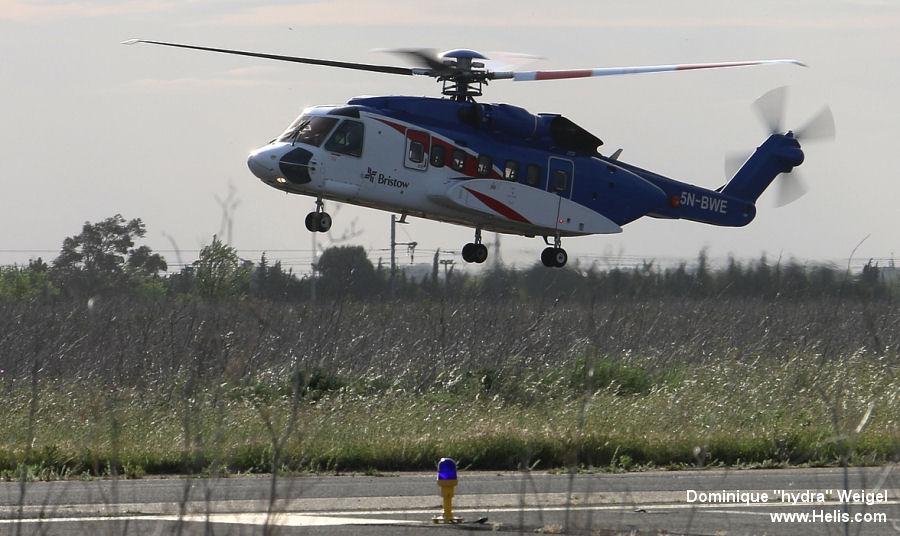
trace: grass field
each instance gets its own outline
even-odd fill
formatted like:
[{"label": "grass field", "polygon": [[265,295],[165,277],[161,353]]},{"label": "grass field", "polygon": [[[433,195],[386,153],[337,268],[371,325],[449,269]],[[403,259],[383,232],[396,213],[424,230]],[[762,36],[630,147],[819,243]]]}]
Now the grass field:
[{"label": "grass field", "polygon": [[444,302],[288,306],[246,302],[216,306],[187,301],[142,304],[108,303],[5,307],[0,319],[0,408],[0,474],[7,479],[45,479],[115,475],[137,477],[152,474],[227,474],[269,472],[376,472],[433,468],[441,456],[455,457],[464,469],[632,470],[720,465],[751,467],[811,464],[880,464],[900,457],[900,314],[891,302],[670,299],[618,303]]}]

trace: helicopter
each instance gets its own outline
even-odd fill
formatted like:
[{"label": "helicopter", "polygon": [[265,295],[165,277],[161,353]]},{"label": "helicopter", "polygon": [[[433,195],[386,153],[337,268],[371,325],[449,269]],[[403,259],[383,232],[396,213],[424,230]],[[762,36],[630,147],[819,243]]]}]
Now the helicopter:
[{"label": "helicopter", "polygon": [[[643,217],[685,219],[712,225],[740,227],[749,224],[756,216],[756,201],[777,176],[790,173],[805,160],[799,140],[834,137],[834,121],[827,106],[802,129],[783,131],[781,124],[785,91],[778,87],[756,102],[771,133],[725,185],[713,190],[678,181],[621,161],[621,148],[609,155],[599,153],[602,140],[561,114],[534,113],[510,104],[488,104],[477,101],[490,81],[547,81],[643,73],[782,64],[806,66],[796,59],[782,59],[566,70],[515,71],[494,69],[490,57],[468,48],[439,53],[429,49],[391,50],[412,60],[416,68],[279,55],[133,38],[123,44],[140,43],[387,74],[432,77],[442,85],[441,97],[377,96],[352,98],[342,105],[309,106],[277,137],[248,155],[248,168],[258,179],[274,189],[315,198],[315,209],[307,214],[304,225],[311,232],[328,232],[333,220],[323,207],[326,199],[400,214],[401,224],[410,216],[474,227],[474,240],[464,245],[460,254],[467,263],[485,263],[489,253],[482,241],[483,230],[544,239],[541,261],[547,267],[563,267],[569,258],[561,243],[564,237],[619,233],[624,225]],[[786,182],[784,203],[803,194],[798,181]]]}]

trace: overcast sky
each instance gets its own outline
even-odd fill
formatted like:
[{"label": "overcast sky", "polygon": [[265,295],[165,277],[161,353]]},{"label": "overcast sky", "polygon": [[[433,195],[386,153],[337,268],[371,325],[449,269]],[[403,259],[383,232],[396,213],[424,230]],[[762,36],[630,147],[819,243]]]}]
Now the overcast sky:
[{"label": "overcast sky", "polygon": [[[777,210],[768,194],[760,199],[757,219],[746,228],[719,228],[691,222],[646,219],[627,225],[621,234],[566,239],[571,264],[605,263],[611,258],[693,259],[705,247],[711,257],[788,259],[844,262],[862,240],[855,257],[887,259],[900,252],[897,205],[900,201],[900,176],[895,172],[900,109],[900,3],[891,0],[722,2],[708,1],[555,2],[458,0],[453,2],[363,0],[252,2],[243,0],[135,1],[0,0],[0,264],[23,263],[34,257],[55,258],[65,237],[79,233],[83,223],[120,213],[127,218],[142,218],[148,229],[146,243],[176,264],[175,243],[188,263],[223,225],[222,202],[232,193],[232,244],[253,261],[264,251],[303,272],[313,243],[302,221],[315,204],[311,198],[285,195],[263,185],[246,168],[246,154],[279,134],[306,105],[340,103],[360,94],[438,95],[440,87],[429,79],[339,70],[143,45],[123,46],[119,42],[135,37],[302,56],[399,65],[404,61],[374,49],[395,47],[468,48],[531,53],[545,57],[527,69],[556,69],[793,57],[809,64],[809,69],[787,65],[534,83],[493,82],[481,101],[514,103],[535,112],[561,113],[604,140],[606,154],[623,147],[621,160],[712,189],[724,183],[724,158],[731,153],[752,151],[768,134],[750,107],[756,98],[773,87],[791,85],[787,126],[799,126],[827,103],[833,109],[838,132],[836,141],[806,146],[806,162],[799,169],[812,190],[799,201]],[[331,204],[335,240],[353,226],[356,236],[349,243],[365,246],[373,262],[388,258],[390,215],[383,212]],[[398,241],[418,241],[417,261],[430,261],[435,250],[456,251],[473,237],[470,229],[412,218],[398,232]],[[542,240],[503,236],[502,259],[523,267],[538,261]]]}]

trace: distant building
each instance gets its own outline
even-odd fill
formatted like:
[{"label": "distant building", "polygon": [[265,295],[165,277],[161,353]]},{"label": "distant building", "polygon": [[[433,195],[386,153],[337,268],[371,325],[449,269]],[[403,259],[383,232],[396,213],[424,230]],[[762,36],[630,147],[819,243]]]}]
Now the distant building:
[{"label": "distant building", "polygon": [[880,268],[880,276],[883,282],[889,284],[894,284],[900,281],[900,269],[897,268],[892,257],[887,267]]}]

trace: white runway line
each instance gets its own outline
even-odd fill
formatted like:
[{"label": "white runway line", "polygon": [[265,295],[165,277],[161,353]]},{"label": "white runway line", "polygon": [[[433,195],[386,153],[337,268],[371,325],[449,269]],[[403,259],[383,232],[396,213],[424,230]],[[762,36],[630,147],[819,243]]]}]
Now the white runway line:
[{"label": "white runway line", "polygon": [[7,519],[0,520],[0,525],[29,524],[74,523],[122,521],[185,522],[249,525],[259,526],[263,525],[293,527],[360,525],[395,525],[400,524],[411,525],[424,524],[425,521],[403,520],[341,516],[330,516],[299,514],[274,514],[267,520],[266,513],[236,513],[234,514],[216,514],[204,515],[192,514],[181,517],[168,515],[84,517]]}]

